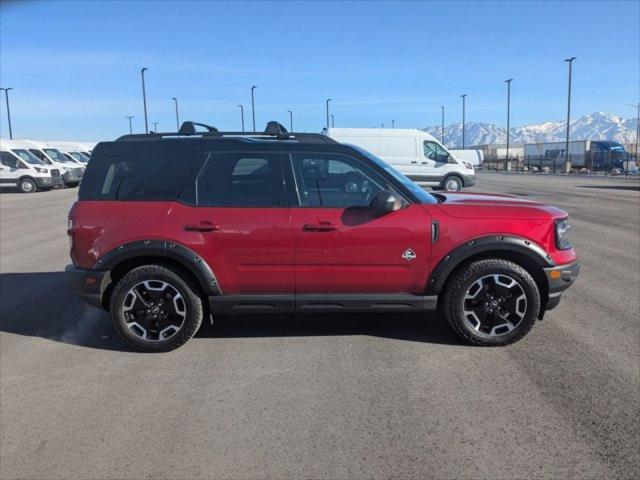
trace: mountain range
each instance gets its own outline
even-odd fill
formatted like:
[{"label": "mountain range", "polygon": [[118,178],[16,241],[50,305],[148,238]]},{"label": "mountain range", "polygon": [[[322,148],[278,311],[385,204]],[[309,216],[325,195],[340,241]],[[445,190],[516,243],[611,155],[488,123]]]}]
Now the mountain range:
[{"label": "mountain range", "polygon": [[[624,119],[610,113],[596,112],[571,122],[570,135],[570,140],[611,140],[623,143],[636,143],[636,118]],[[566,137],[566,121],[551,121],[542,123],[510,128],[510,143],[513,145],[542,142],[564,141]],[[479,122],[467,122],[465,128],[465,145],[498,144],[506,143],[506,128],[498,125]],[[462,145],[462,123],[445,126],[445,146],[452,147],[458,147]],[[442,130],[440,126],[433,126],[422,129],[440,140]]]}]

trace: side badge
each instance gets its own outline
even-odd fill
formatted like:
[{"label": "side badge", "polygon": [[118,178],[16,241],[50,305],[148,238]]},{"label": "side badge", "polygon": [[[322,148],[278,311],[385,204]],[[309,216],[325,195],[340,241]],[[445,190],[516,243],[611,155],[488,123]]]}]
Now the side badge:
[{"label": "side badge", "polygon": [[416,254],[415,253],[412,249],[408,248],[410,249],[405,250],[402,255],[402,258],[407,261],[410,261],[416,258]]}]

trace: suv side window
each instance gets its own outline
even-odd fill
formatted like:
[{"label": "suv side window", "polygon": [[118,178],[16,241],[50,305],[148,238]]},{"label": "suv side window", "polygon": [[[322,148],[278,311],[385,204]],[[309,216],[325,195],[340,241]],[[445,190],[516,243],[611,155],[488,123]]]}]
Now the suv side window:
[{"label": "suv side window", "polygon": [[4,166],[15,169],[21,168],[21,166],[18,161],[14,156],[7,152],[0,152],[0,163]]},{"label": "suv side window", "polygon": [[368,207],[372,199],[382,190],[394,190],[385,178],[361,161],[355,158],[338,155],[314,153],[310,154],[292,154],[292,163],[300,205],[306,207],[344,208],[351,207]]},{"label": "suv side window", "polygon": [[191,186],[184,191],[183,200],[202,206],[219,207],[272,207],[285,205],[285,192],[281,168],[280,154],[256,153],[210,153]]},{"label": "suv side window", "polygon": [[424,155],[425,157],[438,163],[447,163],[449,160],[449,153],[437,143],[432,141],[424,141]]}]

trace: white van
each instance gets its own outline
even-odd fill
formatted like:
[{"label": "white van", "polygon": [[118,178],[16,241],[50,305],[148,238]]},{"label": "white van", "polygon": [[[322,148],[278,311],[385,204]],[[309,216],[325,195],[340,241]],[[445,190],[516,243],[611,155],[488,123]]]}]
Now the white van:
[{"label": "white van", "polygon": [[85,153],[85,147],[78,143],[72,142],[52,141],[48,141],[46,146],[55,148],[59,150],[81,166],[86,167],[90,157],[90,154]]},{"label": "white van", "polygon": [[39,189],[45,189],[52,188],[56,183],[53,178],[53,173],[57,173],[57,180],[61,183],[61,178],[58,171],[47,166],[34,156],[26,154],[22,157],[12,151],[8,142],[3,139],[0,143],[0,188],[17,188],[24,193],[32,193]]},{"label": "white van", "polygon": [[476,168],[478,168],[482,166],[484,159],[484,152],[480,149],[449,149],[449,152],[459,161],[466,161],[472,165]]},{"label": "white van", "polygon": [[61,172],[63,179],[64,185],[71,187],[78,185],[83,177],[84,169],[78,163],[65,157],[60,151],[54,148],[47,147],[41,143],[29,140],[14,140],[12,143],[18,148],[25,148],[34,155],[46,164],[57,169]]},{"label": "white van", "polygon": [[351,144],[357,146],[374,154],[420,185],[451,191],[458,191],[463,187],[472,186],[475,182],[475,172],[473,167],[470,163],[458,160],[430,134],[416,129],[340,128],[330,128],[324,133],[340,143]]}]

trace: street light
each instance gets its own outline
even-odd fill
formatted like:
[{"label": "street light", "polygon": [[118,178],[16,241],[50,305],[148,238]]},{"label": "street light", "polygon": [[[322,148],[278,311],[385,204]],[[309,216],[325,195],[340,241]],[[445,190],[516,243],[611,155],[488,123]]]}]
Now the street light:
[{"label": "street light", "polygon": [[511,83],[513,79],[511,78],[504,81],[507,83],[507,91],[508,89],[507,96],[507,134],[506,153],[505,170],[508,170],[509,155],[510,125],[510,91]]},{"label": "street light", "polygon": [[153,122],[154,128],[154,132],[157,133],[157,125],[160,123],[158,122]]},{"label": "street light", "polygon": [[444,139],[444,134],[445,114],[445,107],[443,106],[441,106],[441,142],[444,147],[445,142]]},{"label": "street light", "polygon": [[293,132],[293,112],[290,110],[286,111],[289,113],[290,121],[290,132]]},{"label": "street light", "polygon": [[132,135],[132,118],[134,118],[134,116],[130,115],[132,116],[128,116],[124,117],[127,118],[129,122],[130,135],[131,133]]},{"label": "street light", "polygon": [[[571,164],[569,154],[570,123],[570,113],[571,97],[572,75],[572,62],[578,57],[571,57],[563,60],[569,64],[568,89],[567,116],[566,140],[565,149],[565,172],[569,173],[571,168]],[[555,161],[554,166],[555,168]]]},{"label": "street light", "polygon": [[9,139],[12,139],[12,129],[10,111],[9,99],[8,94],[8,90],[13,90],[12,86],[7,88],[0,88],[0,90],[4,90],[5,92],[5,96],[7,111],[8,124],[9,132]]},{"label": "street light", "polygon": [[242,130],[243,134],[245,132],[244,115],[244,108],[242,104],[237,105],[240,109],[241,115],[241,120]]},{"label": "street light", "polygon": [[251,87],[251,95],[252,109],[253,129],[254,133],[256,131],[255,120],[255,110],[254,91],[256,87],[257,89],[257,86],[255,85]]},{"label": "street light", "polygon": [[[635,161],[637,165],[638,163],[638,146],[640,134],[640,103],[636,104],[628,104],[631,106],[637,109],[636,128],[636,132],[635,153]],[[627,163],[627,172],[628,170],[628,161]]]},{"label": "street light", "polygon": [[179,118],[178,105],[178,101],[176,97],[173,97],[172,100],[174,101],[175,105],[175,110],[177,131],[181,130],[180,129]]},{"label": "street light", "polygon": [[392,119],[392,128],[395,128],[395,120]]},{"label": "street light", "polygon": [[331,122],[331,128],[334,128],[335,126],[335,121],[334,121],[335,119],[333,114],[330,114]]},{"label": "street light", "polygon": [[466,98],[467,94],[463,94],[462,96],[461,94],[463,110],[462,121],[462,149],[465,149],[465,125],[466,105]]},{"label": "street light", "polygon": [[330,125],[329,122],[329,102],[333,99],[329,98],[327,99],[326,100],[326,127],[328,131]]},{"label": "street light", "polygon": [[145,133],[148,133],[148,124],[147,107],[146,98],[145,77],[145,73],[148,69],[149,68],[145,67],[141,69],[142,88],[143,96],[144,113],[145,123]]}]

